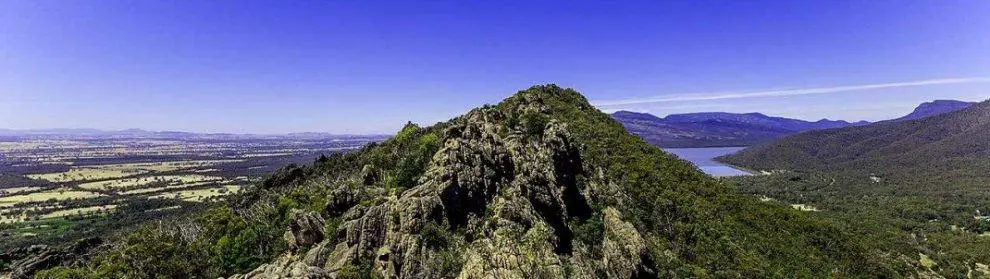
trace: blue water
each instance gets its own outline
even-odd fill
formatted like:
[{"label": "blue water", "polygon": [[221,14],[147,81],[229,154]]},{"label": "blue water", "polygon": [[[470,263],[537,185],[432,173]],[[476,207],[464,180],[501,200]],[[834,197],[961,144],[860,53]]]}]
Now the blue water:
[{"label": "blue water", "polygon": [[665,150],[676,155],[682,159],[692,162],[703,171],[713,176],[730,176],[745,175],[749,173],[733,168],[713,160],[716,157],[733,153],[745,147],[712,147],[710,148],[665,148]]}]

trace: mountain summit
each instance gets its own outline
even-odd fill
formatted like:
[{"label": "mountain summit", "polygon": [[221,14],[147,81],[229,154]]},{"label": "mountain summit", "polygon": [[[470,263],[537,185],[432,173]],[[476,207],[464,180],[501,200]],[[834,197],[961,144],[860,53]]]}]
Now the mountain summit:
[{"label": "mountain summit", "polygon": [[892,120],[895,121],[901,121],[918,119],[941,114],[956,111],[967,108],[975,104],[971,102],[966,102],[954,100],[934,100],[936,101],[922,103],[913,111],[908,115]]}]

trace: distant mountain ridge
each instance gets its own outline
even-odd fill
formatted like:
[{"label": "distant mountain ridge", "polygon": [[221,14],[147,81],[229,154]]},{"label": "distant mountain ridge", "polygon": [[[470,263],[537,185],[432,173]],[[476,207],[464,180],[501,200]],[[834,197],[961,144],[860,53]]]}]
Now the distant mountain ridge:
[{"label": "distant mountain ridge", "polygon": [[[691,123],[708,121],[729,122],[734,122],[772,127],[793,131],[800,131],[814,129],[821,129],[843,127],[855,124],[846,121],[840,120],[835,121],[827,119],[823,119],[813,122],[803,120],[780,117],[767,116],[761,113],[747,113],[741,114],[737,113],[715,112],[704,112],[700,113],[674,114],[662,118],[667,121],[679,123]],[[869,123],[862,120],[860,123]]]},{"label": "distant mountain ridge", "polygon": [[[720,147],[731,146],[750,146],[768,143],[786,136],[808,131],[869,125],[874,123],[866,121],[850,122],[842,120],[822,119],[814,122],[804,120],[770,116],[758,112],[746,113],[709,112],[672,114],[662,118],[650,114],[625,111],[619,111],[612,114],[612,117],[621,123],[632,133],[657,146],[672,148]],[[899,118],[876,122],[877,123],[897,122],[924,118],[956,111],[970,107],[976,103],[953,100],[936,100],[921,104],[909,114]]]},{"label": "distant mountain ridge", "polygon": [[935,101],[922,103],[909,114],[891,121],[900,121],[918,119],[936,115],[956,111],[970,107],[977,103],[952,100],[933,100]]},{"label": "distant mountain ridge", "polygon": [[826,129],[869,124],[863,121],[852,123],[840,120],[836,121],[825,119],[813,122],[803,120],[769,116],[759,113],[742,113],[710,112],[679,114],[670,115],[664,118],[660,118],[650,114],[625,111],[619,111],[612,114],[612,117],[621,123],[632,133],[644,138],[649,143],[663,147],[674,148],[734,146],[747,146],[765,143],[784,136],[808,130]]}]

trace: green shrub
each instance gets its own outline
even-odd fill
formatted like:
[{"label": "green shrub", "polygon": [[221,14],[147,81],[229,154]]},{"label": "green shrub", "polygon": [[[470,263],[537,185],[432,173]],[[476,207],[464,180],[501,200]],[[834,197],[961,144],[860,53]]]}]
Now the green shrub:
[{"label": "green shrub", "polygon": [[422,229],[420,233],[424,244],[428,247],[436,249],[446,247],[450,241],[450,234],[452,233],[434,222],[428,222]]},{"label": "green shrub", "polygon": [[440,145],[438,136],[432,133],[428,133],[419,137],[402,158],[395,177],[395,186],[402,190],[414,187],[416,183],[416,179],[424,173],[428,164],[432,157],[439,149]]},{"label": "green shrub", "polygon": [[348,265],[344,267],[336,274],[336,278],[341,279],[375,279],[382,278],[381,276],[374,272],[372,264],[363,264],[359,266],[355,265]]},{"label": "green shrub", "polygon": [[462,252],[458,250],[458,247],[449,247],[439,251],[437,255],[441,261],[438,270],[440,277],[445,278],[456,278],[465,264],[465,259]]},{"label": "green shrub", "polygon": [[523,132],[529,136],[538,137],[542,135],[544,130],[549,122],[550,118],[543,114],[534,112],[530,112],[523,115],[522,118]]},{"label": "green shrub", "polygon": [[326,220],[325,225],[325,230],[327,239],[331,242],[335,242],[338,240],[332,238],[336,235],[335,234],[342,222],[341,218],[333,217],[335,218],[330,218]]},{"label": "green shrub", "polygon": [[583,221],[572,221],[570,226],[574,234],[575,239],[589,246],[599,246],[603,240],[604,234],[604,222],[601,213],[595,212],[591,217]]},{"label": "green shrub", "polygon": [[82,279],[99,278],[92,275],[92,272],[84,268],[55,267],[51,269],[41,271],[35,274],[35,278],[40,279]]}]

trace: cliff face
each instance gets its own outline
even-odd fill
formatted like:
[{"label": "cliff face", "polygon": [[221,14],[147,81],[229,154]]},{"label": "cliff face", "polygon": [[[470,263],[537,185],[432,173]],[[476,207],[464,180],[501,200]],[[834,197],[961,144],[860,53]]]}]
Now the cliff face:
[{"label": "cliff face", "polygon": [[[595,278],[601,275],[624,278],[655,275],[644,239],[616,208],[599,206],[613,203],[620,197],[603,176],[586,175],[597,171],[585,163],[578,145],[565,124],[542,117],[550,110],[533,94],[519,97],[526,99],[517,106],[501,110],[491,107],[478,109],[453,121],[442,130],[443,145],[432,157],[425,172],[417,179],[416,185],[395,196],[363,197],[377,202],[360,202],[353,185],[368,187],[376,186],[375,166],[366,165],[361,175],[355,175],[334,190],[327,211],[340,213],[339,225],[328,230],[319,214],[299,212],[285,236],[292,250],[277,261],[235,278],[340,278],[362,273],[370,273],[390,278],[532,278]],[[584,225],[593,219],[602,231],[586,241],[576,240],[572,226]],[[508,125],[509,119],[525,115],[516,125]]]}]

